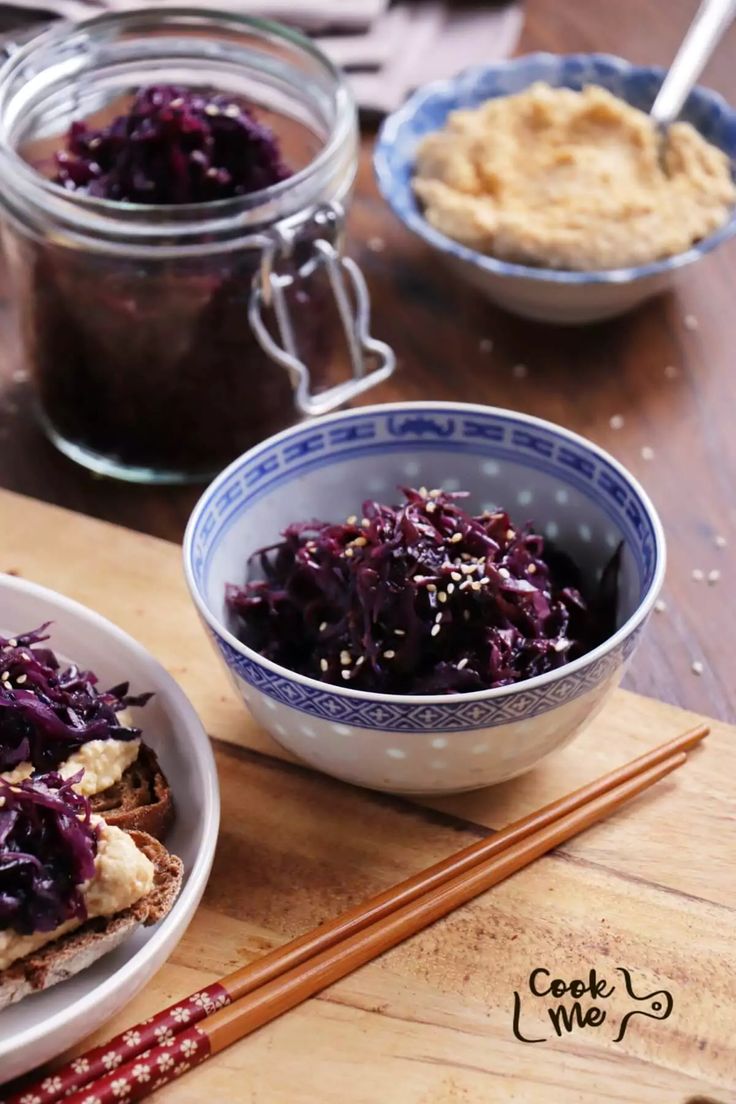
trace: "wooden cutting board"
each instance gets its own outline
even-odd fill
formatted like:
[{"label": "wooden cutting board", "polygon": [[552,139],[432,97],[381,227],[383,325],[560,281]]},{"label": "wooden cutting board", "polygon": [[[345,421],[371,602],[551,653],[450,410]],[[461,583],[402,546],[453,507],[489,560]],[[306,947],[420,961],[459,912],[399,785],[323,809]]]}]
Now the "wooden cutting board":
[{"label": "wooden cutting board", "polygon": [[[685,768],[624,810],[559,850],[156,1095],[165,1104],[219,1100],[266,1104],[478,1104],[510,1100],[531,1104],[736,1102],[736,729],[713,722],[711,737]],[[222,785],[222,827],[214,869],[203,904],[178,950],[140,996],[97,1039],[107,1036],[375,891],[693,724],[695,715],[621,690],[578,741],[525,777],[485,791],[418,804],[345,786],[289,761],[236,700],[189,602],[175,545],[0,491],[0,567],[63,592],[91,606],[131,632],[165,664],[190,696],[214,741]],[[530,992],[530,973],[541,968],[566,981],[595,974],[610,995],[580,1000],[583,1012],[594,1004],[607,1015],[598,1026],[552,1024],[556,1008],[575,1003]],[[672,995],[670,1018],[657,1018],[669,1003],[662,990]],[[623,1039],[614,1041],[628,1013],[628,1018]]]}]

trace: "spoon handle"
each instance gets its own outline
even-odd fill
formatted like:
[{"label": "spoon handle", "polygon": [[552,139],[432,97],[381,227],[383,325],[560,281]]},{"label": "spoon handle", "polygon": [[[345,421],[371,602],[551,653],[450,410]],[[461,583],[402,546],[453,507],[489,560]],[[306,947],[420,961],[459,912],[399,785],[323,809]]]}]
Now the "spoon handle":
[{"label": "spoon handle", "polygon": [[666,127],[677,118],[684,102],[721,37],[736,14],[736,0],[703,0],[664,79],[650,112],[650,116],[662,127]]}]

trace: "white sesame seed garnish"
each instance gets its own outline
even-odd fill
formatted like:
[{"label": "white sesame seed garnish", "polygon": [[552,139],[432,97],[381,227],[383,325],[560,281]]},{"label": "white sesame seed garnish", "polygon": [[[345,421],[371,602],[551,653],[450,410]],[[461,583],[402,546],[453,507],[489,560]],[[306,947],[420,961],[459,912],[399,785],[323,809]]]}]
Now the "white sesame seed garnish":
[{"label": "white sesame seed garnish", "polygon": [[554,645],[554,650],[559,653],[565,650],[569,646],[569,642],[566,638],[562,637],[556,641]]},{"label": "white sesame seed garnish", "polygon": [[405,636],[406,634],[405,630],[398,628],[397,628],[393,630],[394,635],[401,637]]},{"label": "white sesame seed garnish", "polygon": [[435,622],[439,624],[442,620],[443,615],[441,611],[440,611],[436,613],[435,618]]},{"label": "white sesame seed garnish", "polygon": [[447,603],[447,593],[444,591],[440,591],[438,594],[438,601],[442,604]]},{"label": "white sesame seed garnish", "polygon": [[426,487],[427,486],[422,485],[419,489],[419,494],[426,499],[428,497],[428,493],[429,493]]},{"label": "white sesame seed garnish", "polygon": [[490,584],[490,580],[488,576],[483,576],[479,581],[479,582],[481,586]]},{"label": "white sesame seed garnish", "polygon": [[350,654],[347,650],[343,649],[340,654],[340,661],[343,666],[350,666],[352,663],[352,658]]},{"label": "white sesame seed garnish", "polygon": [[432,627],[430,635],[435,636],[439,634],[440,630],[440,624],[436,624]]},{"label": "white sesame seed garnish", "polygon": [[326,629],[328,624],[326,621],[322,621],[319,626],[319,631],[323,633]]},{"label": "white sesame seed garnish", "polygon": [[528,369],[526,365],[522,363],[518,363],[513,366],[511,375],[515,379],[522,379],[527,377],[528,373]]},{"label": "white sesame seed garnish", "polygon": [[357,659],[355,663],[355,667],[360,667],[365,661],[365,656],[361,655]]},{"label": "white sesame seed garnish", "polygon": [[458,590],[463,591],[468,590],[471,584],[471,580],[469,578],[460,584]]},{"label": "white sesame seed garnish", "polygon": [[715,546],[720,549],[726,548],[727,544],[727,540],[724,536],[720,535],[716,535],[714,539]]},{"label": "white sesame seed garnish", "polygon": [[341,673],[343,679],[346,680],[350,679],[352,672],[348,669],[344,669]]},{"label": "white sesame seed garnish", "polygon": [[704,577],[704,573],[702,569],[698,568],[694,568],[691,573],[692,579],[698,582],[703,581]]},{"label": "white sesame seed garnish", "polygon": [[459,543],[462,539],[462,534],[458,532],[453,534],[449,541],[452,543]]},{"label": "white sesame seed garnish", "polygon": [[489,338],[482,338],[479,343],[479,348],[482,353],[488,353],[492,352],[493,348],[493,341]]},{"label": "white sesame seed garnish", "polygon": [[692,661],[691,668],[692,672],[697,676],[701,676],[704,670],[704,666],[702,662],[698,660]]},{"label": "white sesame seed garnish", "polygon": [[365,517],[361,519],[361,526],[364,528],[369,528],[371,523],[369,519]]},{"label": "white sesame seed garnish", "polygon": [[440,497],[443,493],[441,488],[434,488],[429,491],[429,496],[433,498]]},{"label": "white sesame seed garnish", "polygon": [[672,380],[679,376],[679,371],[678,367],[672,364],[667,364],[664,369],[664,374],[667,379]]},{"label": "white sesame seed garnish", "polygon": [[611,429],[615,430],[619,430],[623,428],[625,421],[623,416],[619,414],[614,414],[609,420],[609,424]]},{"label": "white sesame seed garnish", "polygon": [[426,512],[431,514],[435,511],[437,507],[435,502],[430,501],[426,505]]},{"label": "white sesame seed garnish", "polygon": [[650,461],[654,459],[655,455],[654,449],[649,446],[644,446],[641,450],[642,459],[646,461]]},{"label": "white sesame seed garnish", "polygon": [[321,658],[323,659],[320,659],[320,667],[321,671],[326,672],[328,669],[328,662],[325,658]]},{"label": "white sesame seed garnish", "polygon": [[713,569],[709,571],[707,578],[708,585],[714,585],[720,580],[721,576],[721,571],[717,569]]},{"label": "white sesame seed garnish", "polygon": [[385,249],[385,243],[384,239],[378,236],[372,236],[367,241],[367,246],[370,251],[378,253],[381,252]]},{"label": "white sesame seed garnish", "polygon": [[366,546],[368,542],[366,538],[362,536],[359,536],[352,541],[353,546],[362,547]]},{"label": "white sesame seed garnish", "polygon": [[512,529],[508,529],[506,532],[506,540],[510,541],[514,540],[516,535],[515,531]]},{"label": "white sesame seed garnish", "polygon": [[[451,574],[451,579],[455,582],[462,582],[462,575],[456,571],[452,571]],[[449,586],[448,589],[449,591]]]},{"label": "white sesame seed garnish", "polygon": [[9,638],[11,639],[8,639],[7,643],[10,648],[14,648],[18,647],[18,640],[14,638]]},{"label": "white sesame seed garnish", "polygon": [[437,585],[433,583],[428,583],[426,589],[427,591],[431,593],[435,593],[437,590]]},{"label": "white sesame seed garnish", "polygon": [[207,104],[204,109],[205,113],[209,116],[214,117],[220,115],[220,110],[216,105],[212,104]]},{"label": "white sesame seed garnish", "polygon": [[508,569],[504,567],[500,567],[498,572],[500,576],[507,579],[510,578],[510,573]]},{"label": "white sesame seed garnish", "polygon": [[698,320],[696,316],[692,314],[688,314],[684,316],[683,322],[685,329],[690,331],[694,331],[699,328],[699,324]]},{"label": "white sesame seed garnish", "polygon": [[383,656],[387,659],[394,659],[396,654],[394,650],[389,649],[389,650],[384,651]]},{"label": "white sesame seed garnish", "polygon": [[463,657],[457,664],[457,668],[460,670],[464,668],[468,663],[468,659],[467,657]]},{"label": "white sesame seed garnish", "polygon": [[461,567],[461,572],[466,575],[473,574],[477,569],[477,564],[463,564]]},{"label": "white sesame seed garnish", "polygon": [[455,588],[455,584],[451,582],[447,586],[446,591],[447,595],[452,595],[454,592]]},{"label": "white sesame seed garnish", "polygon": [[655,604],[654,608],[656,612],[661,613],[666,612],[667,608],[666,602],[662,599],[658,599]]},{"label": "white sesame seed garnish", "polygon": [[355,526],[357,523],[357,515],[352,515],[346,518],[346,524],[350,526]]},{"label": "white sesame seed garnish", "polygon": [[536,564],[532,563],[531,563],[528,568],[528,574],[535,574],[537,570]]},{"label": "white sesame seed garnish", "polygon": [[230,104],[225,107],[224,112],[225,115],[231,118],[237,118],[241,115],[240,108],[235,104]]},{"label": "white sesame seed garnish", "polygon": [[471,588],[475,591],[480,591],[481,589],[481,582],[479,581],[473,581],[471,584]]},{"label": "white sesame seed garnish", "polygon": [[0,677],[3,681],[9,680],[10,676],[10,673],[6,670],[5,669]]},{"label": "white sesame seed garnish", "polygon": [[354,556],[354,552],[352,548],[350,547],[349,547],[345,549],[344,554],[346,557],[351,558]]}]

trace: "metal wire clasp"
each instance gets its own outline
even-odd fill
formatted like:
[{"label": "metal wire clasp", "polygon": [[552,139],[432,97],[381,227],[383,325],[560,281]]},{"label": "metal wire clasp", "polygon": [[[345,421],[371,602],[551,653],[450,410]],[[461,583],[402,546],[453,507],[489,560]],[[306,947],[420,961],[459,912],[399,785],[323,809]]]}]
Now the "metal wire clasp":
[{"label": "metal wire clasp", "polygon": [[[309,367],[299,356],[286,294],[296,276],[276,273],[277,261],[293,256],[295,234],[280,227],[270,233],[269,243],[263,250],[261,267],[255,277],[249,305],[249,319],[252,329],[265,352],[288,371],[294,388],[296,405],[303,415],[316,416],[333,410],[385,380],[394,372],[396,362],[394,352],[387,344],[371,337],[369,333],[370,301],[363,274],[353,260],[343,255],[344,211],[338,203],[331,203],[318,208],[311,221],[318,234],[311,244],[311,255],[297,270],[299,278],[311,277],[319,268],[324,268],[335,300],[347,344],[352,372],[351,378],[316,395],[312,394]],[[266,326],[263,315],[264,307],[272,309],[281,344],[276,342]],[[374,366],[367,370],[370,360]]]}]

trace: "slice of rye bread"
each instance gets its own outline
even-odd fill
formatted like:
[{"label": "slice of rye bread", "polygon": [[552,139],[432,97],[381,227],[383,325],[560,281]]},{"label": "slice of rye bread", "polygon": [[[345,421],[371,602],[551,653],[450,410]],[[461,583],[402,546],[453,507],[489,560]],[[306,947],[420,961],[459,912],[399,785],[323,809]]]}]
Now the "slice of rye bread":
[{"label": "slice of rye bread", "polygon": [[127,831],[143,831],[161,840],[170,827],[174,816],[174,803],[168,782],[160,767],[156,753],[142,742],[136,761],[127,768],[119,782],[90,798],[92,811],[102,816],[110,824]]},{"label": "slice of rye bread", "polygon": [[160,842],[144,832],[132,831],[131,835],[139,848],[155,864],[154,884],[151,892],[129,908],[110,917],[92,918],[80,927],[12,964],[0,973],[0,1010],[32,993],[46,989],[78,973],[115,948],[140,924],[148,926],[162,919],[170,910],[180,890],[183,876],[182,860],[168,852]]}]

